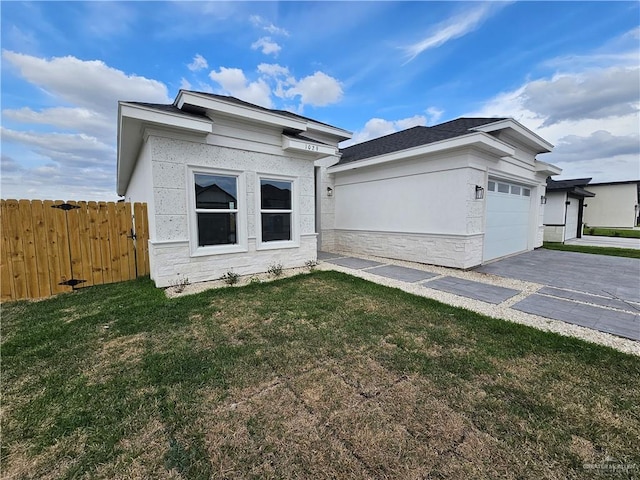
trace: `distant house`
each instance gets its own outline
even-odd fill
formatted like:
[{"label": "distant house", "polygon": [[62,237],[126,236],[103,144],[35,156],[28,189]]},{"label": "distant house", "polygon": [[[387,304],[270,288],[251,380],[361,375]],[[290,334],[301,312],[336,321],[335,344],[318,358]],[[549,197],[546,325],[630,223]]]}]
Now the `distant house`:
[{"label": "distant house", "polygon": [[[555,181],[548,177],[547,181],[546,200],[544,215],[544,240],[550,242],[561,242],[582,236],[582,230],[585,208],[585,198],[592,198],[596,195],[591,192],[590,178],[586,178]],[[589,190],[585,190],[588,185]]]},{"label": "distant house", "polygon": [[540,246],[543,238],[543,205],[547,177],[560,173],[560,169],[535,158],[539,154],[551,151],[552,145],[511,118],[462,118],[431,127],[417,127],[339,150],[338,143],[351,137],[351,132],[286,111],[267,109],[231,97],[181,90],[172,105],[119,102],[117,192],[128,200],[147,202],[149,215],[149,249],[151,276],[158,286],[168,286],[185,277],[194,282],[219,278],[229,271],[244,275],[267,271],[274,263],[293,268],[317,258],[317,249],[338,250],[465,269]]},{"label": "distant house", "polygon": [[639,215],[640,195],[640,179],[639,180],[625,181],[589,184],[589,188],[596,196],[588,201],[588,206],[585,210],[584,221],[588,226],[595,227],[632,228],[640,223]]}]

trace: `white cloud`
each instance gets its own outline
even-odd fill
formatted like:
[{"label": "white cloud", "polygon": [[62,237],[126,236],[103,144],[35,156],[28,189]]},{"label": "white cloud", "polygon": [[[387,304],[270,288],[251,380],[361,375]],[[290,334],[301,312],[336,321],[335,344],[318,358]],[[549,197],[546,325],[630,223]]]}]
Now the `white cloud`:
[{"label": "white cloud", "polygon": [[[166,86],[158,81],[135,75],[129,75],[100,61],[86,61],[70,56],[49,59],[3,50],[3,71],[13,70],[27,82],[41,89],[47,96],[47,102],[66,105],[37,110],[22,108],[3,111],[2,147],[6,151],[10,144],[14,158],[20,158],[25,167],[9,175],[2,175],[3,195],[25,196],[23,185],[30,185],[33,191],[29,194],[32,198],[101,199],[115,199],[115,172],[116,168],[115,133],[117,122],[117,101],[124,100],[170,103]],[[41,125],[42,129],[22,132],[14,126],[6,128],[8,122]]]},{"label": "white cloud", "polygon": [[430,107],[426,109],[427,117],[427,124],[430,125],[435,125],[439,121],[442,116],[444,112],[444,110],[436,108],[437,107]]},{"label": "white cloud", "polygon": [[281,47],[269,37],[262,37],[251,45],[251,48],[254,50],[261,49],[262,53],[266,55],[276,55],[281,51]]},{"label": "white cloud", "polygon": [[587,136],[570,135],[560,138],[554,151],[554,158],[560,162],[574,162],[588,160],[603,160],[630,155],[640,159],[640,135],[616,136],[605,130],[598,130]]},{"label": "white cloud", "polygon": [[190,82],[186,79],[183,76],[181,79],[180,85],[180,89],[187,90],[191,90],[192,86]]},{"label": "white cloud", "polygon": [[555,75],[551,80],[543,79],[530,82],[525,87],[523,93],[523,106],[545,118],[543,125],[547,126],[567,120],[601,119],[613,116],[619,116],[637,112],[640,99],[640,69],[636,68],[614,68],[592,70],[579,75],[573,74],[563,74]]},{"label": "white cloud", "polygon": [[379,118],[373,118],[367,121],[363,128],[355,132],[352,138],[340,144],[341,149],[352,145],[373,139],[417,126],[425,126],[427,121],[426,117],[421,115],[414,116],[397,120],[387,120]]},{"label": "white cloud", "polygon": [[241,69],[221,67],[219,71],[212,71],[209,75],[211,79],[219,84],[225,93],[245,101],[259,105],[268,108],[272,108],[271,90],[268,84],[262,79],[253,82],[249,82]]},{"label": "white cloud", "polygon": [[255,27],[260,28],[266,31],[272,35],[279,35],[287,37],[289,36],[289,32],[283,28],[278,27],[258,15],[253,15],[249,17],[250,21]]},{"label": "white cloud", "polygon": [[21,76],[30,83],[39,87],[51,95],[74,105],[103,113],[115,114],[118,100],[133,100],[145,102],[159,102],[170,103],[166,86],[158,81],[135,75],[128,75],[121,71],[108,66],[100,60],[84,61],[72,56],[60,57],[49,59],[3,50],[2,55],[5,62],[18,69]]},{"label": "white cloud", "polygon": [[[95,137],[80,133],[47,133],[13,130],[2,127],[0,131],[3,142],[11,142],[20,143],[30,147],[42,155],[52,158],[60,159],[61,163],[72,163],[77,159],[87,159],[87,162],[105,164],[112,160],[115,153],[115,147],[102,142]],[[110,157],[102,160],[105,155]]]},{"label": "white cloud", "polygon": [[498,10],[508,3],[506,2],[488,2],[479,5],[471,9],[466,9],[461,13],[450,18],[440,23],[434,27],[424,39],[413,44],[403,47],[408,58],[407,63],[414,59],[423,52],[429,49],[436,48],[451,40],[461,37],[477,29],[481,24]]},{"label": "white cloud", "polygon": [[294,86],[285,91],[285,95],[289,98],[300,96],[301,105],[325,106],[329,104],[338,102],[342,98],[343,92],[340,82],[336,79],[322,72],[318,71],[311,75],[306,77],[296,82]]},{"label": "white cloud", "polygon": [[[563,169],[562,175],[556,178],[593,177],[595,182],[626,180],[639,178],[640,170],[638,155],[638,133],[640,129],[640,117],[638,113],[638,92],[633,102],[633,92],[637,90],[637,85],[631,85],[634,73],[617,67],[590,69],[578,72],[564,72],[549,79],[539,79],[528,82],[513,91],[504,92],[486,101],[481,108],[464,116],[511,116],[556,146],[552,153],[541,156],[542,160],[555,164]],[[569,98],[562,98],[557,92],[564,92]],[[617,79],[616,83],[607,83],[607,79]]]},{"label": "white cloud", "polygon": [[265,75],[274,77],[283,76],[289,76],[289,69],[278,64],[269,64],[263,63],[258,65],[257,70],[261,73]]},{"label": "white cloud", "polygon": [[201,55],[197,53],[194,57],[193,61],[189,64],[187,65],[188,69],[195,72],[195,71],[199,71],[208,68],[208,63],[206,59]]},{"label": "white cloud", "polygon": [[49,108],[39,111],[35,111],[30,108],[24,107],[24,108],[13,110],[4,110],[2,113],[5,118],[21,123],[50,125],[63,130],[80,130],[103,138],[108,137],[112,141],[116,130],[116,123],[113,118],[86,108],[58,107]]}]

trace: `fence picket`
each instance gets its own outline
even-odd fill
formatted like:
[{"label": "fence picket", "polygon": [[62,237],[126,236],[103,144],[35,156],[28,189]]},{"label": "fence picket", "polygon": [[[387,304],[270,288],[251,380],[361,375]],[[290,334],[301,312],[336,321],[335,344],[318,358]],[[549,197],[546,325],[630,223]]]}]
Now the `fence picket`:
[{"label": "fence picket", "polygon": [[15,290],[13,280],[13,272],[10,260],[9,241],[10,229],[8,225],[8,215],[7,210],[8,208],[5,200],[2,200],[0,204],[0,219],[2,227],[2,235],[1,262],[0,266],[1,276],[1,283],[0,287],[2,292],[1,297],[3,301],[15,298]]},{"label": "fence picket", "polygon": [[[44,298],[57,293],[69,292],[76,288],[131,279],[149,274],[147,212],[145,204],[102,202],[70,202],[62,208],[53,208],[64,203],[60,201],[18,200],[1,200],[0,209],[0,219],[2,230],[0,240],[0,301],[16,300],[26,298]],[[136,211],[135,229],[139,236],[136,243],[131,235],[134,224],[132,215]],[[68,281],[82,281],[75,286],[60,284]]]}]

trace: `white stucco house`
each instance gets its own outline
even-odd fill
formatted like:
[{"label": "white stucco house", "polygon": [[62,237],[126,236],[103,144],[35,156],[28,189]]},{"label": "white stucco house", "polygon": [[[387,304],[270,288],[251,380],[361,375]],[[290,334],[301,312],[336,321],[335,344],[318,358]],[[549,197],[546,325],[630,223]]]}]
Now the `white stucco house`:
[{"label": "white stucco house", "polygon": [[288,112],[267,109],[229,97],[181,90],[171,106],[134,102],[119,102],[118,129],[117,190],[127,201],[146,202],[148,206],[150,275],[158,287],[168,286],[185,279],[194,282],[216,279],[230,271],[242,275],[264,272],[272,265],[280,264],[285,268],[300,266],[317,258],[315,160],[322,158],[338,158],[338,143],[352,136],[347,131]]},{"label": "white stucco house", "polygon": [[346,252],[377,255],[398,259],[465,269],[499,258],[533,249],[543,244],[543,207],[540,199],[545,195],[546,177],[560,173],[560,169],[537,159],[536,155],[552,151],[552,145],[511,118],[460,118],[431,127],[419,126],[342,149],[340,161],[325,170],[334,183],[334,218],[323,218],[323,246]]},{"label": "white stucco house", "polygon": [[554,181],[549,177],[547,184],[546,203],[544,213],[544,241],[551,242],[559,242],[582,237],[586,199],[590,198],[589,204],[595,195],[591,190],[590,178],[574,179]]},{"label": "white stucco house", "polygon": [[585,209],[584,222],[591,227],[632,228],[640,223],[640,180],[623,181],[589,184],[589,190],[595,194],[595,198],[588,200],[588,208]]},{"label": "white stucco house", "polygon": [[510,118],[462,118],[431,127],[416,127],[339,150],[339,143],[352,137],[348,131],[294,113],[263,108],[231,97],[181,90],[172,105],[119,102],[117,192],[128,201],[147,202],[149,215],[149,248],[151,276],[158,286],[169,286],[186,277],[192,282],[216,279],[230,271],[243,275],[264,272],[273,264],[294,267],[316,259],[318,249],[367,254],[465,269],[540,246],[543,238],[543,204],[547,177],[560,173],[560,169],[537,159],[536,155],[551,151],[551,144]]}]

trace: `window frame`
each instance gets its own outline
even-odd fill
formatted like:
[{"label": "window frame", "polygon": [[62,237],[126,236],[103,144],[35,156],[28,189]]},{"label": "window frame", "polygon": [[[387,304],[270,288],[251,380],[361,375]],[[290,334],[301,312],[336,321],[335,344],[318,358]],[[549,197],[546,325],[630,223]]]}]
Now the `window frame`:
[{"label": "window frame", "polygon": [[[256,203],[256,250],[267,250],[299,247],[299,237],[298,216],[299,208],[297,190],[298,192],[298,181],[297,177],[286,176],[261,173],[256,173],[256,190],[255,195]],[[261,180],[270,180],[280,182],[291,182],[291,209],[262,209]],[[262,236],[262,213],[286,213],[290,215],[290,240],[285,240],[263,241]]]},{"label": "window frame", "polygon": [[[247,199],[245,173],[241,171],[195,166],[188,166],[186,187],[188,191],[188,213],[190,253],[192,257],[244,252],[248,251],[247,221],[246,214],[247,210],[246,199]],[[201,175],[235,177],[236,181],[237,204],[235,209],[197,209],[195,194],[195,175]],[[230,244],[199,246],[198,213],[236,213],[236,243]]]}]

